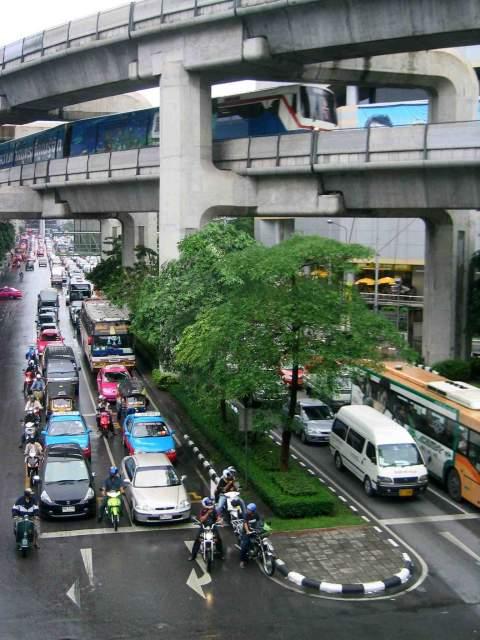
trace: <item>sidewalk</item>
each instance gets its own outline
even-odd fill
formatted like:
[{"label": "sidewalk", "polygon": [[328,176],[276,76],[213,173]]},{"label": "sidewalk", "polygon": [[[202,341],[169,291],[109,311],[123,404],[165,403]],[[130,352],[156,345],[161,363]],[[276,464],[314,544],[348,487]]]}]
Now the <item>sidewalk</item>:
[{"label": "sidewalk", "polygon": [[[401,591],[412,580],[413,562],[396,542],[390,538],[384,530],[369,524],[359,526],[291,532],[272,533],[271,540],[276,552],[276,575],[281,575],[293,584],[310,592],[314,591],[335,596],[348,595],[357,596],[379,594],[388,590]],[[201,450],[201,444],[193,441],[188,435],[190,422],[183,409],[171,395],[155,388],[148,376],[142,371],[150,394],[167,419],[173,422],[182,432],[181,444],[195,456],[210,479],[218,480],[217,472],[210,463],[207,450]]]}]

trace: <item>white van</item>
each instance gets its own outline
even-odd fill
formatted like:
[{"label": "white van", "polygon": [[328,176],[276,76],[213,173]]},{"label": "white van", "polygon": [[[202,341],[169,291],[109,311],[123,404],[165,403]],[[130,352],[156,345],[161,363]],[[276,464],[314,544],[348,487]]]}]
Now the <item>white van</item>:
[{"label": "white van", "polygon": [[375,494],[411,497],[426,490],[428,480],[427,471],[421,454],[414,440],[405,428],[371,407],[364,405],[349,405],[341,408],[336,415],[330,436],[329,444],[337,469],[341,470],[345,467],[361,480],[366,494],[370,496]]}]

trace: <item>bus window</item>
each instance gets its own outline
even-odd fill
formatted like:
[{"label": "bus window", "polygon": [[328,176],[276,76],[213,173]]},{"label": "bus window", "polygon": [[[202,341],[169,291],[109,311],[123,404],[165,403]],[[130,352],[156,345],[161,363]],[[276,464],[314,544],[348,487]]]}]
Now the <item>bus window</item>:
[{"label": "bus window", "polygon": [[468,457],[473,466],[478,470],[480,470],[480,434],[470,431],[469,436],[468,453]]}]

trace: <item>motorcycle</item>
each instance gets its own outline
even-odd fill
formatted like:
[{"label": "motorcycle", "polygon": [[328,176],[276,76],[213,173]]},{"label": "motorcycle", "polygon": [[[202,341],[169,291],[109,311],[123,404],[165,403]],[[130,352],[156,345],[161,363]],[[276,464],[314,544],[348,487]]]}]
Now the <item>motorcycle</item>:
[{"label": "motorcycle", "polygon": [[216,551],[216,543],[215,528],[221,526],[219,522],[212,525],[203,524],[195,518],[191,520],[201,527],[200,542],[200,548],[199,550],[204,560],[207,572],[211,573],[213,568]]},{"label": "motorcycle", "polygon": [[108,434],[109,430],[114,436],[113,426],[113,422],[111,414],[107,409],[102,409],[97,415],[97,423],[99,427],[102,436],[108,438]]},{"label": "motorcycle", "polygon": [[35,488],[34,487],[34,477],[38,475],[39,466],[40,462],[40,458],[31,450],[26,459],[26,470],[29,480],[31,489]]},{"label": "motorcycle", "polygon": [[24,373],[24,377],[23,392],[25,396],[28,396],[30,393],[31,386],[33,382],[34,378],[34,372],[30,370],[25,370]]},{"label": "motorcycle", "polygon": [[273,546],[268,538],[271,530],[265,523],[262,530],[255,530],[250,534],[251,540],[248,555],[249,559],[254,559],[258,561],[263,572],[268,576],[273,576],[275,569],[275,552]]},{"label": "motorcycle", "polygon": [[121,492],[117,490],[112,490],[107,492],[106,512],[108,517],[112,523],[115,531],[117,531],[121,515],[122,505]]},{"label": "motorcycle", "polygon": [[16,549],[21,553],[22,557],[26,557],[27,554],[32,547],[34,542],[34,523],[32,518],[27,513],[23,517],[16,519],[15,527]]},{"label": "motorcycle", "polygon": [[23,432],[21,440],[20,448],[24,447],[27,443],[31,442],[35,442],[37,440],[38,436],[37,428],[34,422],[30,421],[26,421],[24,424]]}]

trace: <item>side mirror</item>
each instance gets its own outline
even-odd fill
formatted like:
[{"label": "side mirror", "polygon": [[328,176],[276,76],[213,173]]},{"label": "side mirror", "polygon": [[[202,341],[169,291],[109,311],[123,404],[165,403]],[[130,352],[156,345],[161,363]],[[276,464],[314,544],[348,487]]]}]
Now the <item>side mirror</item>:
[{"label": "side mirror", "polygon": [[187,479],[187,475],[182,475],[181,478],[180,477],[182,483]]},{"label": "side mirror", "polygon": [[131,480],[129,478],[125,478],[124,480],[124,484],[129,485],[131,484]]},{"label": "side mirror", "polygon": [[96,477],[96,472],[92,472],[91,474],[93,479],[94,478]]}]

